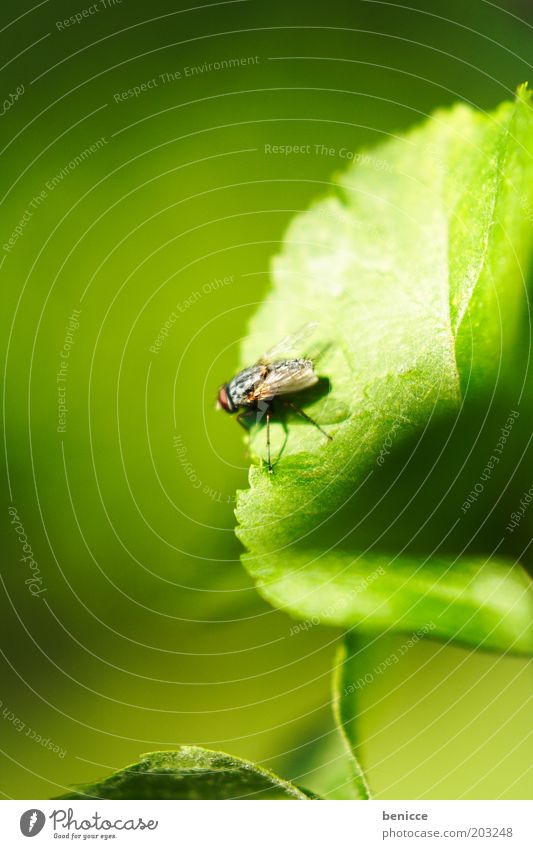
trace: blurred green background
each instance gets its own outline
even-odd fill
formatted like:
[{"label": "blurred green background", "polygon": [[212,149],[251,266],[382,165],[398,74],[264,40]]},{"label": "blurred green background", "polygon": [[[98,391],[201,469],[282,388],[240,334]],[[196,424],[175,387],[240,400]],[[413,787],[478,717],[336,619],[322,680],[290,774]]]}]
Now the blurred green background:
[{"label": "blurred green background", "polygon": [[[348,165],[347,152],[373,144],[458,99],[484,110],[493,107],[530,76],[533,10],[529,2],[373,2],[236,2],[196,4],[169,2],[44,2],[34,7],[26,0],[1,12],[3,114],[1,118],[2,177],[1,334],[4,372],[3,530],[1,640],[1,794],[9,799],[57,796],[67,784],[89,781],[137,759],[139,753],[193,742],[255,760],[312,789],[345,794],[346,771],[330,710],[330,672],[339,632],[318,626],[291,636],[292,620],[262,602],[239,562],[240,547],[234,536],[234,491],[247,485],[247,463],[242,435],[234,420],[214,410],[216,387],[233,374],[248,320],[267,290],[270,263],[291,217],[327,190],[333,172]],[[362,692],[363,757],[376,794],[384,798],[527,798],[531,793],[531,751],[524,743],[530,724],[531,681],[525,662],[423,642]],[[24,582],[29,573],[7,509],[15,505],[47,591],[33,598]],[[390,638],[376,646],[370,666],[403,641]],[[302,145],[299,153],[273,152],[274,146]],[[58,387],[67,408],[59,431]],[[71,334],[69,356],[61,373],[65,339]],[[80,21],[63,22],[86,9]]]}]

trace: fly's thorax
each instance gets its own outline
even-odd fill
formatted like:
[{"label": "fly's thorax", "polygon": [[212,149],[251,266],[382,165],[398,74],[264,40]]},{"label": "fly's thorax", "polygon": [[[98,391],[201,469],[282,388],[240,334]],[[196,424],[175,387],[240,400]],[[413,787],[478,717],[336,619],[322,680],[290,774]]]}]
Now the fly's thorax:
[{"label": "fly's thorax", "polygon": [[229,383],[225,389],[235,407],[241,406],[245,406],[248,402],[250,394],[263,377],[265,372],[265,366],[261,365],[256,365],[245,369],[238,373]]}]

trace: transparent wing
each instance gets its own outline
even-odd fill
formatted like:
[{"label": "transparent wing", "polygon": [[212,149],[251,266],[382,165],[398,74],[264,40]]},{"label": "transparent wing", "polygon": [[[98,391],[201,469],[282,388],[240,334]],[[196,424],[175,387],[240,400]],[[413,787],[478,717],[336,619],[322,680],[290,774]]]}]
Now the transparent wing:
[{"label": "transparent wing", "polygon": [[258,363],[269,363],[286,355],[292,353],[301,356],[306,353],[306,348],[312,338],[318,327],[318,322],[308,322],[293,334],[287,335],[274,346],[263,354]]},{"label": "transparent wing", "polygon": [[276,363],[262,381],[254,388],[253,400],[264,400],[275,397],[296,393],[315,385],[318,381],[318,377],[315,372],[311,361],[302,359],[283,361]]}]

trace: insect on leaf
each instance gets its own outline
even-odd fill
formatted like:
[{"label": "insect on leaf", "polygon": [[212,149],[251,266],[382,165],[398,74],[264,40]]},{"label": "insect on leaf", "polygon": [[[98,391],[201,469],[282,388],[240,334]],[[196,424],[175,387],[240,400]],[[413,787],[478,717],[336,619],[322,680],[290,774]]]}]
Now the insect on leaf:
[{"label": "insect on leaf", "polygon": [[281,255],[274,260],[272,289],[253,320],[242,354],[242,365],[256,361],[265,346],[265,332],[280,339],[308,321],[316,321],[325,352],[316,371],[329,380],[329,394],[309,400],[304,410],[335,437],[331,443],[301,419],[290,418],[286,445],[280,425],[273,437],[274,476],[267,475],[259,460],[264,454],[264,434],[255,433],[249,489],[237,495],[237,533],[247,550],[243,560],[263,596],[275,605],[297,617],[317,616],[321,622],[368,630],[405,630],[434,622],[433,636],[502,651],[529,652],[533,649],[531,584],[519,561],[521,554],[504,529],[516,495],[510,482],[530,435],[531,412],[520,393],[521,375],[510,367],[517,350],[520,322],[526,310],[525,277],[531,257],[533,230],[527,211],[533,209],[533,120],[529,93],[521,87],[514,102],[506,102],[490,115],[460,105],[434,114],[421,126],[366,153],[337,179],[337,191],[292,220]]}]

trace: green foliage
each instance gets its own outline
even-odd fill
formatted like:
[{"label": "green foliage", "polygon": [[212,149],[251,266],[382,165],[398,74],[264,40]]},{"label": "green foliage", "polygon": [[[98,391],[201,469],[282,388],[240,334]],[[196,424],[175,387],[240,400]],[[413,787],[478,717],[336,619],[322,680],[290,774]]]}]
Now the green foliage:
[{"label": "green foliage", "polygon": [[316,798],[313,794],[300,789],[270,772],[251,763],[222,753],[191,746],[184,746],[175,751],[162,751],[142,755],[140,761],[99,782],[77,788],[75,792],[59,797],[63,799],[76,800],[93,798],[102,799],[269,799],[302,800]]},{"label": "green foliage", "polygon": [[[337,178],[335,192],[292,221],[282,254],[275,260],[273,289],[255,316],[242,353],[242,366],[252,363],[267,346],[309,321],[318,320],[319,372],[330,380],[327,397],[310,396],[305,410],[335,438],[329,443],[315,428],[291,418],[286,445],[281,424],[275,430],[272,449],[279,454],[272,476],[259,461],[264,454],[264,432],[253,435],[250,489],[238,494],[237,533],[247,550],[243,561],[266,599],[295,616],[365,630],[412,630],[431,624],[435,636],[502,651],[530,652],[533,647],[532,598],[529,580],[515,559],[490,536],[494,528],[469,527],[460,506],[476,483],[513,408],[492,405],[493,391],[508,380],[524,301],[524,278],[530,258],[533,230],[528,212],[533,208],[533,119],[528,93],[522,87],[513,103],[504,103],[490,116],[461,105],[438,113],[403,138],[395,137],[366,155]],[[477,440],[489,412],[494,416],[483,440]],[[476,442],[478,468],[467,463]],[[492,466],[499,468],[503,447]]]}]

